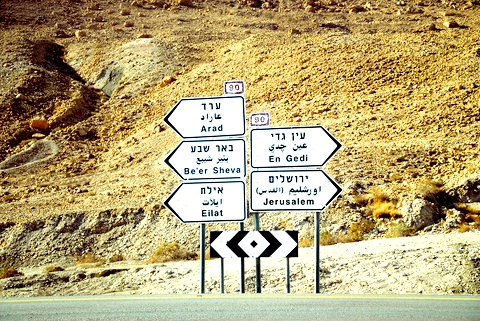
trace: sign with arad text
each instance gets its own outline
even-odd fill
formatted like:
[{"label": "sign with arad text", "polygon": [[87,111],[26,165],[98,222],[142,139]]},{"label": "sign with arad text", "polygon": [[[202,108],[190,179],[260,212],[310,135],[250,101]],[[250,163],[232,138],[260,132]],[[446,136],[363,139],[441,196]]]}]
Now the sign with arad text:
[{"label": "sign with arad text", "polygon": [[341,143],[322,126],[309,126],[307,127],[283,127],[260,129],[252,129],[250,138],[251,142],[251,167],[256,168],[306,167],[322,166],[341,148]]},{"label": "sign with arad text", "polygon": [[244,139],[230,139],[228,140],[210,140],[182,141],[172,153],[165,159],[165,163],[175,171],[183,180],[208,179],[242,178],[246,176],[246,148]]},{"label": "sign with arad text", "polygon": [[179,100],[169,113],[164,117],[164,121],[183,138],[197,138],[210,137],[233,136],[243,136],[245,133],[245,100],[243,96],[222,96],[218,97],[186,98]]},{"label": "sign with arad text", "polygon": [[280,171],[255,171],[251,172],[250,181],[250,207],[252,211],[323,211],[341,192],[341,187],[322,170],[284,170]]}]

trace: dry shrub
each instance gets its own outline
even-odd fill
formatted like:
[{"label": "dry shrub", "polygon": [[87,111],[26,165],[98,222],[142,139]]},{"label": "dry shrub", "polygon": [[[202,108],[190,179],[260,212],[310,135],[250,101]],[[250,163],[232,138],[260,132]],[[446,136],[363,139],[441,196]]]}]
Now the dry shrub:
[{"label": "dry shrub", "polygon": [[366,214],[373,217],[374,219],[385,218],[396,218],[400,217],[400,215],[396,205],[396,202],[389,197],[382,189],[378,187],[373,187],[368,194],[359,195],[354,198],[354,201],[361,206],[366,207]]},{"label": "dry shrub", "polygon": [[88,253],[82,256],[76,257],[76,263],[77,265],[82,264],[96,263],[98,260],[96,256],[92,253]]},{"label": "dry shrub", "polygon": [[123,255],[121,254],[115,254],[111,256],[108,261],[109,261],[109,263],[119,262],[120,261],[124,261],[125,259]]},{"label": "dry shrub", "polygon": [[437,203],[443,194],[445,193],[443,187],[443,183],[441,182],[429,179],[424,179],[419,182],[419,183],[416,188],[416,193],[417,193],[424,199],[432,202]]},{"label": "dry shrub", "polygon": [[175,242],[169,243],[165,242],[156,249],[152,255],[152,256],[148,261],[148,263],[159,263],[171,261],[196,259],[198,254],[181,249],[179,245]]},{"label": "dry shrub", "polygon": [[339,237],[336,235],[331,234],[329,231],[325,231],[325,232],[320,233],[320,245],[331,245],[339,243],[340,241]]},{"label": "dry shrub", "polygon": [[463,203],[457,203],[455,207],[456,209],[461,211],[465,213],[474,214],[480,214],[480,207],[472,205],[473,204]]},{"label": "dry shrub", "polygon": [[313,240],[310,238],[302,238],[304,239],[300,239],[300,241],[298,243],[298,247],[301,248],[306,248],[313,247],[314,245],[314,240]]},{"label": "dry shrub", "polygon": [[21,276],[25,275],[23,273],[18,271],[16,268],[10,267],[8,268],[3,268],[0,272],[0,279],[3,279],[17,276]]},{"label": "dry shrub", "polygon": [[99,267],[105,264],[107,262],[103,259],[98,258],[95,254],[91,253],[88,253],[84,255],[77,258],[76,259],[76,265],[83,265],[87,268],[94,268]]},{"label": "dry shrub", "polygon": [[373,221],[366,219],[360,220],[362,221],[352,223],[352,224],[347,232],[346,238],[345,241],[348,242],[355,242],[363,240],[365,235],[369,234],[375,228],[375,224]]},{"label": "dry shrub", "polygon": [[465,219],[467,222],[471,222],[475,223],[475,224],[480,226],[480,215],[476,214],[469,214],[468,216],[467,214]]},{"label": "dry shrub", "polygon": [[413,234],[414,230],[413,229],[402,222],[393,222],[389,227],[385,234],[386,237],[391,238],[401,237],[405,236],[409,236]]},{"label": "dry shrub", "polygon": [[465,223],[462,223],[458,229],[458,232],[463,233],[470,231],[470,227],[469,224]]},{"label": "dry shrub", "polygon": [[59,266],[49,266],[44,269],[44,273],[58,272],[63,271],[64,271],[64,268],[63,268]]},{"label": "dry shrub", "polygon": [[377,201],[369,205],[369,212],[373,218],[377,219],[382,218],[396,218],[400,217],[400,215],[396,205],[392,202],[388,201]]}]

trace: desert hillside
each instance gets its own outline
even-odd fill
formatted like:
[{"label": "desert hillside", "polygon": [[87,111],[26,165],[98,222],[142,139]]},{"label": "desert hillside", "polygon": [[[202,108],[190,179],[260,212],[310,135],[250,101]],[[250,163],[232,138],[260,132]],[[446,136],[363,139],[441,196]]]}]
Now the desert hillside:
[{"label": "desert hillside", "polygon": [[[45,266],[73,266],[88,255],[107,260],[115,256],[130,262],[146,262],[161,243],[177,243],[184,251],[199,252],[198,224],[183,224],[162,205],[181,180],[163,161],[182,139],[162,120],[180,98],[219,96],[223,94],[223,81],[237,79],[246,81],[246,113],[270,112],[272,127],[322,125],[343,144],[324,169],[344,190],[321,216],[322,240],[323,245],[368,240],[371,250],[386,238],[407,236],[422,252],[431,245],[421,245],[423,236],[444,237],[456,249],[441,257],[444,262],[462,262],[467,271],[457,274],[457,264],[432,264],[430,269],[442,271],[446,286],[422,285],[422,293],[478,293],[480,251],[477,243],[468,242],[462,234],[477,239],[480,222],[479,128],[480,120],[480,3],[473,1],[241,0],[146,0],[124,1],[94,0],[30,1],[0,1],[0,268],[14,268],[26,274],[0,281],[0,295],[76,294],[87,291],[14,292],[45,276],[37,270]],[[262,230],[298,230],[302,246],[310,247],[313,239],[313,212],[260,213]],[[369,293],[395,292],[400,289],[387,274],[382,277],[387,285],[369,289]],[[360,255],[368,265],[382,265],[381,257],[371,252]],[[237,229],[238,223],[209,224],[206,231]],[[353,292],[358,288],[337,286],[335,280],[328,291],[340,293]],[[350,265],[341,280],[356,272]],[[250,214],[245,229],[254,229]],[[420,291],[418,287],[404,287],[402,291]],[[438,258],[435,253],[424,258],[429,262]],[[411,259],[412,264],[424,265],[426,261]],[[330,263],[322,257],[326,275]],[[297,291],[309,291],[309,281]],[[120,284],[110,292],[122,292]]]}]

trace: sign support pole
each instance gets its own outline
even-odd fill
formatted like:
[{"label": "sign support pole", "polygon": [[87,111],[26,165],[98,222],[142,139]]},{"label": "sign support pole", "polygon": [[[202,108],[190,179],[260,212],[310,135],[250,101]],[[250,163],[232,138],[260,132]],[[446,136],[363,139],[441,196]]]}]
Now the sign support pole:
[{"label": "sign support pole", "polygon": [[[261,269],[260,258],[256,258],[256,291],[257,293],[261,293]],[[259,214],[257,213],[256,212],[254,216],[255,220],[255,230],[258,231],[260,230],[260,223]]]},{"label": "sign support pole", "polygon": [[[245,262],[243,257],[241,257],[240,260],[240,293],[245,293]],[[239,229],[240,231],[244,231],[244,223],[242,222],[240,223],[239,224]]]},{"label": "sign support pole", "polygon": [[320,216],[320,212],[316,212],[315,215],[315,293],[320,293],[320,231],[319,224]]},{"label": "sign support pole", "polygon": [[286,257],[286,293],[290,293],[290,262],[289,257]]},{"label": "sign support pole", "polygon": [[222,294],[223,294],[225,290],[224,289],[224,258],[220,258],[220,289]]},{"label": "sign support pole", "polygon": [[205,223],[201,223],[200,226],[200,278],[200,293],[203,294],[205,293]]}]

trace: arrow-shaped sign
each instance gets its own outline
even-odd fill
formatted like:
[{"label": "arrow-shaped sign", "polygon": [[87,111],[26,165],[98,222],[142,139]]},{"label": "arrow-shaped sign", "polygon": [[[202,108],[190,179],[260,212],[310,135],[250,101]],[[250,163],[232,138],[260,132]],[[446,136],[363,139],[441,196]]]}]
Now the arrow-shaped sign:
[{"label": "arrow-shaped sign", "polygon": [[246,163],[245,140],[241,139],[230,139],[232,140],[186,141],[181,142],[173,152],[165,159],[165,163],[177,173],[183,180],[198,179],[213,179],[236,178],[243,178],[246,174]]},{"label": "arrow-shaped sign", "polygon": [[188,183],[182,183],[164,202],[165,207],[169,209],[178,219],[184,223],[224,222],[240,221],[244,221],[246,217],[245,183],[242,181],[231,181],[225,182],[212,181],[208,182]]},{"label": "arrow-shaped sign", "polygon": [[290,171],[255,171],[251,173],[250,182],[250,206],[252,211],[321,211],[333,201],[341,192],[341,187],[323,171],[319,170],[294,170]]},{"label": "arrow-shaped sign", "polygon": [[294,127],[259,129],[251,129],[251,167],[256,168],[303,167],[324,166],[329,159],[340,149],[341,143],[322,126],[312,126],[308,127]]},{"label": "arrow-shaped sign", "polygon": [[245,134],[245,101],[243,96],[221,96],[217,97],[189,98],[181,98],[165,117],[164,121],[183,138],[194,138],[228,136],[241,136]]},{"label": "arrow-shaped sign", "polygon": [[298,231],[212,231],[210,235],[211,246],[210,251],[210,256],[219,258],[234,257],[275,257],[279,258],[290,257],[298,257]]}]

